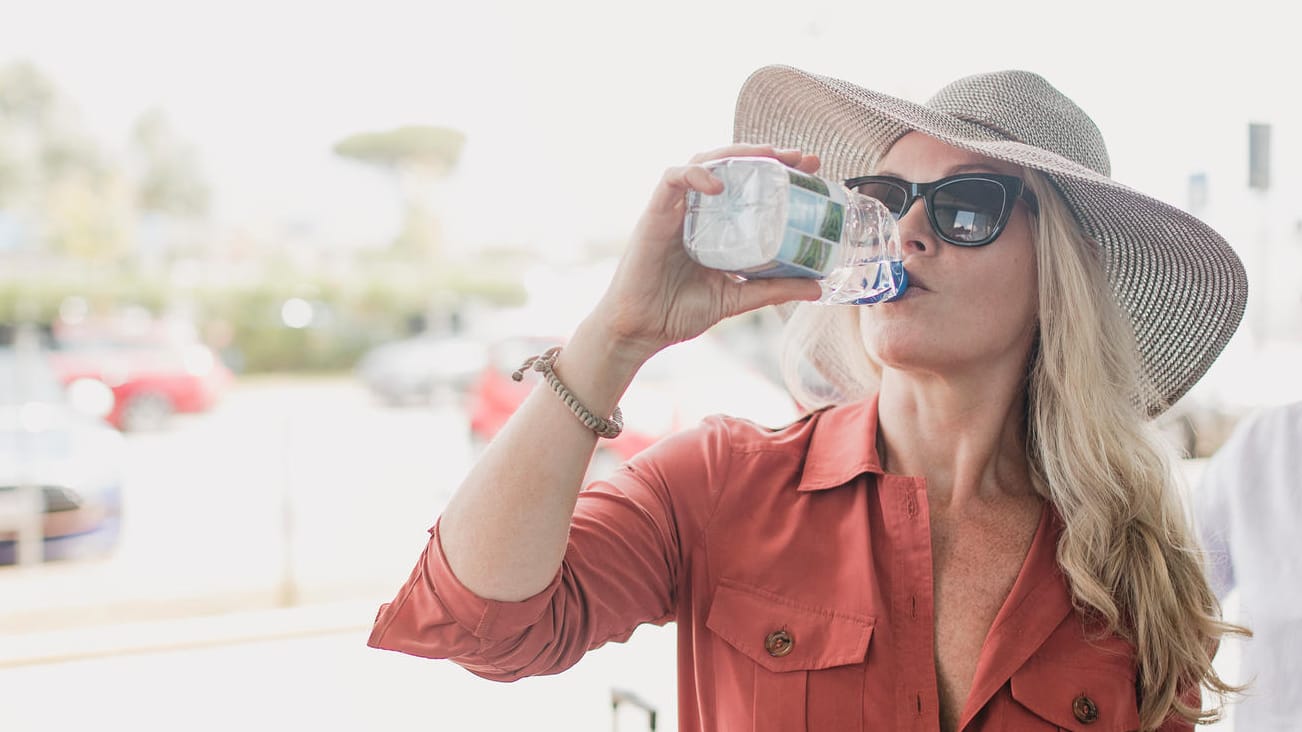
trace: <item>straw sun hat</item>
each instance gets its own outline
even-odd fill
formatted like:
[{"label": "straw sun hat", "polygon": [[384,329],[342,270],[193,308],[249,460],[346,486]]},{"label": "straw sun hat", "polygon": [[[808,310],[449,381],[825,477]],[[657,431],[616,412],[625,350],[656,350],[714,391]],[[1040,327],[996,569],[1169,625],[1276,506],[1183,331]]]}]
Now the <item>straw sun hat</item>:
[{"label": "straw sun hat", "polygon": [[1221,236],[1193,216],[1111,180],[1108,155],[1098,128],[1080,108],[1038,75],[1023,71],[1004,71],[969,76],[945,86],[923,106],[841,81],[784,66],[769,66],[752,73],[740,92],[735,115],[734,140],[794,147],[820,155],[820,175],[836,181],[868,173],[896,140],[913,129],[957,147],[1048,174],[1086,234],[1101,246],[1106,273],[1118,303],[1133,324],[1143,368],[1155,393],[1145,399],[1148,413],[1154,417],[1182,396],[1208,369],[1236,329],[1243,315],[1247,293],[1246,275],[1238,256]]}]

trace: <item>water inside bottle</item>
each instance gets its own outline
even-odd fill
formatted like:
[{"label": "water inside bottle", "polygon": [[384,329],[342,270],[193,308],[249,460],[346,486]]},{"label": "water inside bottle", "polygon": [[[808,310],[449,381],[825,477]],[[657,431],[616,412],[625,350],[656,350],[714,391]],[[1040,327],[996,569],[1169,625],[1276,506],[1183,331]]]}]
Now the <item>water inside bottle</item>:
[{"label": "water inside bottle", "polygon": [[819,282],[824,292],[820,302],[827,304],[847,304],[866,305],[889,301],[902,294],[907,287],[907,274],[900,260],[865,259],[856,266],[840,268],[832,271]]}]

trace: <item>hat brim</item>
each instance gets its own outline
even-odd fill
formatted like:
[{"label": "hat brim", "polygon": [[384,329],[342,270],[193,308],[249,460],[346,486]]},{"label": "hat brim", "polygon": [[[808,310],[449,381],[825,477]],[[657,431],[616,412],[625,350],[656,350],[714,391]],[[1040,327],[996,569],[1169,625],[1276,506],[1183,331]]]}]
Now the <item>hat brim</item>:
[{"label": "hat brim", "polygon": [[955,147],[1045,173],[1050,177],[1087,235],[1101,247],[1106,274],[1120,307],[1131,318],[1142,366],[1154,393],[1147,397],[1146,411],[1154,417],[1185,394],[1212,364],[1239,325],[1246,305],[1247,277],[1240,259],[1223,237],[1191,214],[1123,185],[1102,174],[1053,152],[1005,138],[994,130],[912,102],[785,66],[768,66],[749,76],[738,97],[734,125],[734,141],[792,147],[818,155],[823,163],[819,174],[835,181],[870,172],[892,144],[909,131],[920,131]]}]

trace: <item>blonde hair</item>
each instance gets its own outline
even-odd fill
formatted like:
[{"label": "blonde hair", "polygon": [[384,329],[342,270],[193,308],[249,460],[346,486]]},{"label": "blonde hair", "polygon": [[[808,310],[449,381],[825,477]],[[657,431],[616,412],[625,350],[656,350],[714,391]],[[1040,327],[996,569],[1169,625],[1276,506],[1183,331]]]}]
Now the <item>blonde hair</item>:
[{"label": "blonde hair", "polygon": [[[1111,294],[1096,245],[1088,239],[1047,177],[1028,170],[1024,179],[1041,204],[1035,231],[1039,285],[1039,337],[1028,368],[1027,417],[1027,456],[1035,489],[1054,505],[1066,526],[1056,553],[1079,611],[1102,620],[1107,630],[1129,640],[1136,649],[1141,727],[1154,730],[1173,714],[1193,723],[1218,720],[1224,695],[1241,691],[1217,676],[1211,659],[1223,634],[1249,632],[1220,620],[1220,607],[1206,579],[1201,556],[1181,506],[1174,450],[1146,417],[1142,406],[1154,392],[1141,373],[1133,332]],[[864,398],[878,388],[880,369],[867,352],[857,324],[861,308],[800,305],[783,332],[782,369],[789,388],[800,403],[809,409]],[[1207,709],[1191,704],[1190,692],[1201,686],[1218,695],[1217,704]]]}]

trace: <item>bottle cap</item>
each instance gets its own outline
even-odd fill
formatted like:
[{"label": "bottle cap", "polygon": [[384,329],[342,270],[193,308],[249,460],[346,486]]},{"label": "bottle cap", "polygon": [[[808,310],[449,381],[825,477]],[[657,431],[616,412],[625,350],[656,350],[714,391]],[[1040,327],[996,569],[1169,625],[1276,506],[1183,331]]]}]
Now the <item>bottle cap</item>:
[{"label": "bottle cap", "polygon": [[900,298],[908,288],[908,275],[901,261],[890,261],[889,271],[893,286],[885,289],[877,294],[856,300],[851,303],[858,305],[870,305],[888,302]]}]

